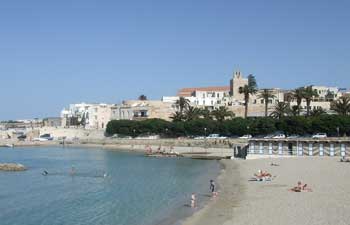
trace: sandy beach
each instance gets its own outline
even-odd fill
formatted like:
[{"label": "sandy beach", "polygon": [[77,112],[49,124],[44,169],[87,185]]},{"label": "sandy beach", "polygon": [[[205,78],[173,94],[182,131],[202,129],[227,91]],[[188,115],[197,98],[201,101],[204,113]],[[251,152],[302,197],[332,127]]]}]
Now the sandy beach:
[{"label": "sandy beach", "polygon": [[[336,225],[346,224],[350,224],[350,206],[348,203],[350,199],[350,163],[340,163],[339,158],[323,157],[299,157],[293,158],[242,160],[228,160],[222,161],[226,168],[218,179],[220,186],[220,193],[218,197],[210,202],[206,207],[186,220],[183,224],[186,225],[238,225],[242,224],[257,225],[264,225],[297,224],[302,225],[315,224],[319,225],[328,224]],[[252,182],[247,180],[260,169],[266,170],[276,177],[273,181],[267,182]],[[297,185],[298,180],[307,184],[314,191],[297,193],[287,190]],[[280,165],[278,166],[270,166],[271,161]]]}]

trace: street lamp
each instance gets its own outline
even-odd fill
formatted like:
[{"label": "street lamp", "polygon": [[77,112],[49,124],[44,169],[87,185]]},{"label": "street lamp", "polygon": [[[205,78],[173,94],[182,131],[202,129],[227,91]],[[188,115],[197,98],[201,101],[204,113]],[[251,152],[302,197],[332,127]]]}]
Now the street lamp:
[{"label": "street lamp", "polygon": [[134,129],[133,128],[134,139],[136,137],[135,134],[136,130]]},{"label": "street lamp", "polygon": [[166,137],[168,136],[168,128],[165,129]]},{"label": "street lamp", "polygon": [[340,136],[340,128],[338,127],[336,128],[338,137]]},{"label": "street lamp", "polygon": [[204,128],[205,134],[205,138],[207,135],[206,134],[207,128],[206,127]]}]

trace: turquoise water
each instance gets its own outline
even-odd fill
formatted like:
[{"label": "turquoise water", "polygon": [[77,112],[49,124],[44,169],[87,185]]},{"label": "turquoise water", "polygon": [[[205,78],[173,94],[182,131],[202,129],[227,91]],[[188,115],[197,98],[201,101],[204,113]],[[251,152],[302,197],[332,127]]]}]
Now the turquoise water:
[{"label": "turquoise water", "polygon": [[[209,192],[209,179],[216,177],[220,168],[219,164],[214,161],[201,161],[184,158],[146,158],[142,154],[101,150],[97,149],[67,148],[28,148],[0,149],[0,162],[14,162],[23,164],[30,169],[24,172],[0,172],[0,225],[7,225],[103,225],[134,225],[171,224],[193,211],[187,206],[192,192],[196,192],[199,199],[199,205],[203,204]],[[73,177],[69,173],[73,165],[76,171]],[[50,174],[46,176],[41,175],[43,170],[47,170]],[[103,173],[107,173],[107,178],[103,177]]]}]

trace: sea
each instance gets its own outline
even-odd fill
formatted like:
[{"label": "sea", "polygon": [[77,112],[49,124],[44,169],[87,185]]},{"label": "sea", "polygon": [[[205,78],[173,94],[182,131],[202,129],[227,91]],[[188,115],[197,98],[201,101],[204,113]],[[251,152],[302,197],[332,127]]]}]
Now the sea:
[{"label": "sea", "polygon": [[[209,181],[216,178],[220,172],[221,166],[217,161],[195,160],[188,158],[156,158],[146,157],[141,153],[106,150],[97,148],[29,147],[21,148],[0,148],[0,163],[21,163],[29,169],[23,172],[0,172],[0,225],[7,225],[162,225],[180,224],[183,219],[197,210],[190,207],[191,193],[196,193],[198,209],[210,201]],[[43,171],[47,171],[48,175],[43,175]]]}]

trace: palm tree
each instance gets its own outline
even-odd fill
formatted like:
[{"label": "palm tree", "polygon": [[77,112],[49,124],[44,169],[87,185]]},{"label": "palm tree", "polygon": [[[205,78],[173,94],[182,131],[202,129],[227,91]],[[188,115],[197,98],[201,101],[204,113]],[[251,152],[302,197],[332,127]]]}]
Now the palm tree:
[{"label": "palm tree", "polygon": [[185,111],[184,115],[183,115],[186,121],[190,121],[196,119],[198,119],[201,115],[201,110],[198,108],[194,108],[196,107],[189,106]]},{"label": "palm tree", "polygon": [[328,113],[321,107],[319,108],[314,109],[310,112],[310,116],[313,116],[314,117],[326,114]]},{"label": "palm tree", "polygon": [[202,109],[201,111],[201,115],[204,119],[211,120],[212,120],[212,116],[210,110],[209,110],[205,108],[206,109]]},{"label": "palm tree", "polygon": [[301,107],[300,107],[302,100],[304,97],[304,87],[300,87],[298,88],[293,91],[293,96],[295,100],[296,98],[297,103],[298,115],[300,115]]},{"label": "palm tree", "polygon": [[183,113],[184,109],[188,108],[190,105],[190,101],[187,99],[181,96],[176,102],[175,104],[179,107],[181,115]]},{"label": "palm tree", "polygon": [[294,92],[288,92],[284,94],[284,101],[288,103],[290,103],[294,98]]},{"label": "palm tree", "polygon": [[169,118],[171,118],[173,122],[179,122],[183,120],[184,119],[184,115],[180,112],[176,112]]},{"label": "palm tree", "polygon": [[243,87],[242,86],[239,90],[239,93],[244,94],[244,98],[245,112],[245,118],[247,118],[248,112],[248,107],[250,95],[255,94],[257,91],[257,85],[255,77],[251,74],[248,77],[248,84]]},{"label": "palm tree", "polygon": [[272,99],[276,97],[273,93],[274,92],[270,89],[263,89],[263,90],[259,95],[258,97],[264,99],[265,107],[265,117],[267,117],[268,113],[268,107],[269,101],[272,97]]},{"label": "palm tree", "polygon": [[281,119],[281,118],[289,115],[290,113],[290,107],[288,103],[283,102],[279,102],[275,104],[275,108],[273,112],[269,115],[274,118]]},{"label": "palm tree", "polygon": [[211,113],[216,120],[220,122],[224,121],[227,117],[231,117],[230,118],[234,117],[234,113],[231,111],[229,111],[227,107],[221,106],[220,107],[212,111]]},{"label": "palm tree", "polygon": [[290,109],[290,112],[291,116],[298,116],[300,112],[301,108],[300,110],[300,106],[298,107],[297,105],[293,105]]},{"label": "palm tree", "polygon": [[145,101],[147,100],[147,96],[146,96],[143,94],[139,96],[138,99],[138,100]]},{"label": "palm tree", "polygon": [[348,96],[342,96],[335,102],[333,102],[331,109],[335,111],[340,115],[346,115],[350,114],[350,97]]},{"label": "palm tree", "polygon": [[304,88],[303,95],[304,99],[305,97],[307,108],[307,116],[311,115],[310,114],[310,106],[311,102],[314,97],[318,97],[318,95],[317,91],[313,89],[311,85]]}]

